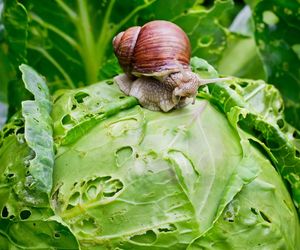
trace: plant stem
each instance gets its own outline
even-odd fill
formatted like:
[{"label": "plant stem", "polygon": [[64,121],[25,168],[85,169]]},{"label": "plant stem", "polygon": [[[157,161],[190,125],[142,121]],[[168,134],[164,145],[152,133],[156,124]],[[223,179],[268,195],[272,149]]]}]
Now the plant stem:
[{"label": "plant stem", "polygon": [[110,28],[108,27],[109,25],[109,19],[111,15],[115,0],[111,0],[108,6],[104,17],[102,26],[101,31],[96,43],[96,47],[98,60],[98,66],[100,67],[102,64],[104,60],[106,48],[109,42],[114,34]]},{"label": "plant stem", "polygon": [[82,47],[82,51],[81,55],[83,59],[85,67],[86,76],[87,84],[91,84],[92,83],[97,82],[98,67],[97,60],[97,55],[95,55],[96,48],[92,29],[90,24],[89,15],[86,4],[86,0],[77,0],[79,12],[79,18],[77,21],[77,28],[80,40],[81,40]]}]

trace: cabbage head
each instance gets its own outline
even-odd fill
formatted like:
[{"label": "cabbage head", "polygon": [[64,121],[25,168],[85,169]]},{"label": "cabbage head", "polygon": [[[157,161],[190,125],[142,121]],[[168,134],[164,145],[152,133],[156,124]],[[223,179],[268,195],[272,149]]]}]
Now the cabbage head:
[{"label": "cabbage head", "polygon": [[[298,132],[286,124],[282,116],[282,101],[277,90],[264,82],[233,78],[229,83],[214,84],[201,90],[195,104],[169,113],[153,112],[139,106],[135,98],[123,95],[111,79],[79,89],[61,90],[53,96],[49,95],[44,78],[27,65],[21,65],[25,87],[33,94],[33,99],[22,102],[22,111],[14,116],[1,132],[0,164],[0,249],[141,249],[157,250],[164,249],[265,249],[300,249],[300,230],[297,210],[299,203],[299,159],[295,137]],[[195,72],[212,76],[217,73],[201,59],[193,59]]]}]

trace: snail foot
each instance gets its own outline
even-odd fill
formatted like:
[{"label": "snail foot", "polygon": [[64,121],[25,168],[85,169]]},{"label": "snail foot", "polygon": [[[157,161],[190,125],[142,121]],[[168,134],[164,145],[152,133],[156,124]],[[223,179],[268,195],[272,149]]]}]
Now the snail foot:
[{"label": "snail foot", "polygon": [[120,88],[122,92],[123,92],[127,95],[133,96],[137,98],[142,106],[148,109],[153,111],[157,111],[161,110],[167,112],[176,107],[182,106],[185,102],[178,100],[175,104],[172,97],[173,95],[173,90],[170,86],[166,86],[158,80],[154,78],[150,77],[141,77],[135,80],[130,79],[127,75],[123,74],[114,78],[115,81]]}]

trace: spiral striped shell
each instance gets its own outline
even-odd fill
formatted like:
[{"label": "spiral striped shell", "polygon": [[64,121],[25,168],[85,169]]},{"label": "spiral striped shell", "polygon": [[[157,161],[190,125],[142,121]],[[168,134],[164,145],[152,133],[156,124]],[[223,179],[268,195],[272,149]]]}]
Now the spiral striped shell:
[{"label": "spiral striped shell", "polygon": [[183,69],[189,68],[190,56],[190,43],[188,38],[184,31],[179,27],[171,22],[158,20],[160,21],[152,21],[141,27],[138,26],[132,27],[120,33],[114,38],[113,43],[114,51],[123,70],[129,75],[142,76],[140,75],[158,76],[158,77],[167,75],[173,72],[177,72]]}]

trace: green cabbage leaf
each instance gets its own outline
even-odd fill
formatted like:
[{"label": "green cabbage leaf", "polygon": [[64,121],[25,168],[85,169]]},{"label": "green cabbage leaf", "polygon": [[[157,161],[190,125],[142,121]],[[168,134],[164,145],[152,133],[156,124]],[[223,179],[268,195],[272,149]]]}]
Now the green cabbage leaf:
[{"label": "green cabbage leaf", "polygon": [[76,249],[78,245],[77,241],[69,229],[59,217],[56,217],[50,205],[49,199],[52,186],[52,178],[54,162],[54,144],[52,134],[52,120],[50,116],[52,108],[52,103],[47,86],[43,77],[27,65],[21,65],[20,68],[25,86],[35,98],[22,102],[22,112],[17,114],[6,124],[1,132],[0,143],[0,157],[1,161],[0,172],[0,206],[1,210],[0,227],[0,249],[27,249],[31,248],[42,249],[48,249],[52,248],[63,249]]}]

